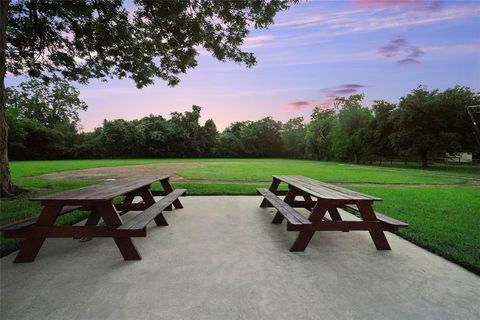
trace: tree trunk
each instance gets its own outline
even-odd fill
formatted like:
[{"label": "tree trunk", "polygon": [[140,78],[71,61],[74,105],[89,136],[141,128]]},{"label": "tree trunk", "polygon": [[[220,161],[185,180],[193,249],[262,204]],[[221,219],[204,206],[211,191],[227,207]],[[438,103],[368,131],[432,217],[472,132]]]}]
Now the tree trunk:
[{"label": "tree trunk", "polygon": [[421,164],[423,168],[429,167],[428,166],[428,161],[427,152],[422,152],[421,157]]},{"label": "tree trunk", "polygon": [[6,119],[6,95],[4,82],[6,73],[6,34],[7,12],[9,1],[0,1],[0,142],[1,184],[0,197],[11,197],[18,191],[12,183],[9,166],[7,145],[8,139],[8,127]]}]

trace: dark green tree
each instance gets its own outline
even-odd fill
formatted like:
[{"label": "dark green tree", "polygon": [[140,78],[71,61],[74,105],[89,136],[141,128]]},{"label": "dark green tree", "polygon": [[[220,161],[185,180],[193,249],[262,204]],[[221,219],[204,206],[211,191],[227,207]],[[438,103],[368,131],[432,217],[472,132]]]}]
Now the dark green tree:
[{"label": "dark green tree", "polygon": [[220,139],[219,152],[221,156],[228,157],[241,157],[245,156],[246,152],[245,147],[242,140],[241,134],[248,122],[235,122],[226,128],[220,135]]},{"label": "dark green tree", "polygon": [[305,141],[306,155],[310,158],[317,160],[321,159],[324,160],[328,160],[332,157],[330,141],[328,139],[330,133],[334,125],[337,121],[335,111],[331,109],[323,109],[315,107],[310,117],[310,122],[307,127],[305,137]]},{"label": "dark green tree", "polygon": [[26,118],[34,120],[45,127],[52,128],[62,123],[70,123],[77,126],[79,119],[79,112],[87,109],[86,103],[79,98],[80,92],[66,81],[55,77],[52,81],[45,82],[33,79],[25,82],[20,83],[17,87],[7,88],[9,98],[7,102],[7,112],[14,112],[18,118]]},{"label": "dark green tree", "polygon": [[212,119],[208,119],[205,123],[201,130],[200,138],[201,142],[201,149],[202,147],[201,155],[204,157],[213,157],[218,155],[219,139],[219,133],[215,124]]},{"label": "dark green tree", "polygon": [[474,93],[468,88],[456,86],[441,93],[437,90],[429,91],[425,86],[419,86],[406,96],[401,98],[398,108],[395,113],[396,132],[393,136],[394,145],[401,154],[417,156],[423,167],[427,167],[429,158],[436,156],[444,156],[445,152],[453,153],[464,151],[472,151],[464,148],[473,148],[473,128],[465,109],[467,105],[479,104],[480,96]]},{"label": "dark green tree", "polygon": [[374,117],[367,131],[368,154],[372,157],[379,157],[381,162],[382,158],[392,159],[395,155],[395,150],[392,139],[392,136],[395,132],[395,120],[393,115],[396,105],[383,100],[375,100],[372,106]]},{"label": "dark green tree", "polygon": [[110,158],[115,158],[128,157],[132,158],[139,157],[141,152],[140,144],[142,140],[141,133],[138,129],[138,121],[128,121],[120,119],[110,121],[104,120],[101,133],[102,133],[101,138],[102,147],[104,148],[106,156]]},{"label": "dark green tree", "polygon": [[241,47],[251,28],[265,28],[272,23],[277,12],[286,9],[294,1],[284,0],[258,1],[243,0],[235,1],[217,1],[213,0],[195,1],[174,0],[170,1],[147,1],[135,0],[131,9],[131,17],[122,0],[97,1],[93,0],[51,1],[21,0],[11,2],[7,0],[0,3],[0,128],[1,196],[10,196],[15,192],[10,175],[6,145],[8,134],[6,121],[4,80],[7,68],[13,75],[26,75],[37,78],[49,79],[54,76],[84,83],[93,78],[105,80],[113,77],[133,79],[139,88],[153,83],[155,78],[160,78],[172,86],[179,82],[179,75],[196,66],[198,49],[203,47],[220,61],[232,60],[250,67],[256,63],[253,53],[243,51]]},{"label": "dark green tree", "polygon": [[362,106],[364,94],[358,94],[347,97],[336,98],[334,105],[338,112],[338,119],[331,131],[328,138],[331,142],[333,152],[335,157],[340,160],[353,161],[358,164],[363,156],[367,154],[367,133],[368,127],[373,117],[371,111],[367,108]]},{"label": "dark green tree", "polygon": [[48,82],[33,80],[21,83],[16,87],[7,88],[9,99],[6,106],[7,122],[11,130],[8,140],[8,144],[12,159],[45,159],[70,158],[75,156],[74,147],[77,142],[77,127],[80,111],[86,110],[87,106],[79,97],[79,91],[64,80],[55,78]]},{"label": "dark green tree", "polygon": [[151,157],[165,157],[172,156],[169,143],[168,145],[169,137],[173,134],[171,127],[166,119],[161,116],[152,115],[142,118],[139,122],[139,129],[143,138],[141,145],[142,153],[144,153],[144,156]]},{"label": "dark green tree", "polygon": [[171,151],[178,157],[197,157],[201,156],[202,146],[200,142],[201,130],[201,126],[199,122],[201,111],[200,106],[192,106],[192,111],[188,111],[183,113],[175,112],[171,113],[171,119],[169,119],[170,129],[172,133],[169,137],[168,143],[171,147]]},{"label": "dark green tree", "polygon": [[288,120],[282,127],[281,136],[284,153],[287,157],[295,159],[299,159],[305,157],[305,140],[306,128],[303,117],[298,117]]}]

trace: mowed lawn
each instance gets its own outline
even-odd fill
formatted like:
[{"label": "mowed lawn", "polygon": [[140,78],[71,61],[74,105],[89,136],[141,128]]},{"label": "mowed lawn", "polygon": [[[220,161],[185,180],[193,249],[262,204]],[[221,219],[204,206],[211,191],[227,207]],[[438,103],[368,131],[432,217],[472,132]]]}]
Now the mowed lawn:
[{"label": "mowed lawn", "polygon": [[[161,163],[174,163],[185,162],[196,163],[197,166],[179,170],[176,174],[184,179],[173,183],[177,187],[187,187],[189,195],[234,194],[255,194],[255,188],[269,185],[272,174],[294,174],[307,176],[327,182],[340,184],[344,187],[380,197],[385,201],[376,204],[376,210],[406,222],[411,226],[400,231],[401,236],[429,250],[445,257],[475,272],[480,275],[480,165],[435,165],[427,169],[421,169],[415,165],[395,166],[370,166],[318,161],[271,159],[129,159],[125,160],[72,160],[11,162],[11,168],[13,177],[16,184],[31,191],[15,200],[1,200],[1,208],[0,225],[39,214],[40,206],[27,200],[34,195],[51,193],[102,182],[98,180],[51,180],[35,178],[37,175],[54,172],[92,168]],[[79,211],[61,217],[59,224],[72,224],[84,218],[85,214]],[[8,253],[18,247],[18,241],[2,238],[2,254]]]}]

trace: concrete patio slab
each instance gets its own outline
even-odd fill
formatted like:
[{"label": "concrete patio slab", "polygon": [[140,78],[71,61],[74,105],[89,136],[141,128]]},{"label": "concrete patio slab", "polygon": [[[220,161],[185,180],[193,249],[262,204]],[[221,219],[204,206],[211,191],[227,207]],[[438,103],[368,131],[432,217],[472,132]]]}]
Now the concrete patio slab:
[{"label": "concrete patio slab", "polygon": [[[35,262],[28,264],[12,264],[16,253],[1,259],[1,319],[250,319],[480,319],[480,277],[473,274],[392,234],[387,235],[393,251],[377,251],[367,232],[329,232],[317,233],[304,253],[292,253],[288,250],[296,236],[296,232],[287,232],[285,225],[272,225],[273,209],[259,209],[260,197],[236,196],[182,198],[185,209],[164,213],[170,226],[160,227],[150,224],[147,238],[136,238],[134,241],[144,260],[132,262],[124,262],[112,239],[94,239],[88,242],[64,239],[47,239]],[[355,219],[352,215],[342,212],[345,218]]]}]

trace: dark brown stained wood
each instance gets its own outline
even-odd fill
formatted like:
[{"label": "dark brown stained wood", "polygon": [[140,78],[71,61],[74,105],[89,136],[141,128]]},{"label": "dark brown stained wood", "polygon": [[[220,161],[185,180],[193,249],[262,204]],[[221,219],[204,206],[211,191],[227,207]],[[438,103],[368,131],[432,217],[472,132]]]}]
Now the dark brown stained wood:
[{"label": "dark brown stained wood", "polygon": [[26,227],[20,230],[5,231],[5,234],[14,238],[34,238],[38,237],[59,238],[64,238],[101,237],[146,237],[146,230],[133,229],[129,230],[120,230],[116,227],[108,226],[64,226],[60,227],[48,226],[29,226],[31,227]]},{"label": "dark brown stained wood", "polygon": [[120,226],[117,230],[122,230],[143,229],[163,211],[182,195],[186,193],[186,189],[176,189],[157,202],[141,213],[134,218]]},{"label": "dark brown stained wood", "polygon": [[[24,240],[21,248],[14,261],[14,263],[20,263],[31,262],[35,259],[46,238],[43,236],[39,236],[37,237],[30,237]],[[36,222],[36,226],[43,226],[48,227],[53,225],[56,219],[62,210],[62,206],[52,206],[50,207],[44,207],[41,214]]]},{"label": "dark brown stained wood", "polygon": [[[37,216],[35,217],[29,218],[17,221],[13,223],[1,226],[0,227],[0,231],[15,230],[30,226],[36,223],[39,217]],[[81,206],[66,206],[65,205],[58,215],[62,215],[82,208]]]},{"label": "dark brown stained wood", "polygon": [[[177,197],[185,194],[187,190],[173,190],[166,175],[158,175],[156,176],[138,176],[94,186],[72,190],[43,197],[39,197],[31,200],[40,201],[43,207],[40,216],[19,221],[3,226],[4,235],[13,238],[25,238],[21,248],[14,261],[15,263],[32,262],[35,258],[46,238],[61,238],[88,239],[94,237],[111,237],[125,260],[140,260],[141,256],[130,237],[146,237],[146,228],[137,227],[146,219],[154,220],[157,225],[168,225],[161,213],[167,207],[182,208],[182,204]],[[82,208],[89,210],[90,214],[84,226],[54,226],[55,221],[59,215]],[[129,228],[121,228],[123,224],[121,217],[124,213],[137,210],[145,210],[137,216],[135,225]],[[160,192],[165,196],[157,205],[150,189],[151,184],[159,181],[164,190]],[[122,204],[113,204],[114,197],[125,196]],[[142,203],[133,203],[134,198],[138,196],[142,198]]]},{"label": "dark brown stained wood", "polygon": [[310,221],[298,212],[285,202],[279,198],[272,192],[267,189],[263,188],[257,188],[257,192],[264,196],[266,200],[276,208],[280,214],[286,218],[290,224],[296,225],[300,225],[311,224],[311,221]]},{"label": "dark brown stained wood", "polygon": [[114,205],[117,210],[125,211],[123,212],[134,211],[141,211],[147,209],[150,205],[143,203],[119,203]]},{"label": "dark brown stained wood", "polygon": [[[271,185],[269,190],[259,188],[256,193],[264,196],[260,207],[274,207],[278,210],[272,222],[278,224],[282,222],[284,218],[288,218],[287,231],[299,231],[298,237],[289,251],[304,251],[316,231],[368,231],[378,251],[391,249],[383,231],[397,232],[399,227],[407,226],[405,223],[375,212],[372,207],[374,201],[381,201],[381,199],[302,176],[294,175],[274,175]],[[337,208],[350,208],[358,212],[363,221],[343,221]],[[298,217],[295,213],[300,214],[292,207],[302,207],[310,211],[309,224],[298,223]],[[282,182],[287,184],[289,189],[283,200],[277,197],[280,193],[278,188]],[[303,196],[303,201],[295,200],[299,196]],[[329,217],[324,216],[328,211]]]},{"label": "dark brown stained wood", "polygon": [[342,231],[346,230],[353,231],[393,231],[397,229],[395,226],[388,226],[384,225],[381,221],[330,221],[327,218],[326,221],[311,224],[307,226],[299,227],[292,224],[287,226],[287,230],[290,231],[313,230],[314,231]]},{"label": "dark brown stained wood", "polygon": [[170,176],[166,175],[159,175],[157,176],[137,176],[124,179],[86,187],[67,191],[46,196],[39,197],[31,199],[32,201],[53,202],[72,203],[77,201],[80,202],[90,203],[96,201],[108,201],[118,196],[123,195],[138,189],[148,186],[153,183],[159,181],[167,180]]},{"label": "dark brown stained wood", "polygon": [[[404,222],[397,220],[388,216],[382,214],[376,211],[374,211],[375,214],[378,220],[390,225],[393,225],[399,227],[408,227],[408,224]],[[354,205],[345,205],[345,207],[349,209],[354,211],[359,212],[358,208]]]},{"label": "dark brown stained wood", "polygon": [[314,197],[329,200],[356,201],[381,201],[382,199],[350,190],[302,176],[288,175],[274,175],[273,178],[288,184],[290,186],[298,189]]}]

